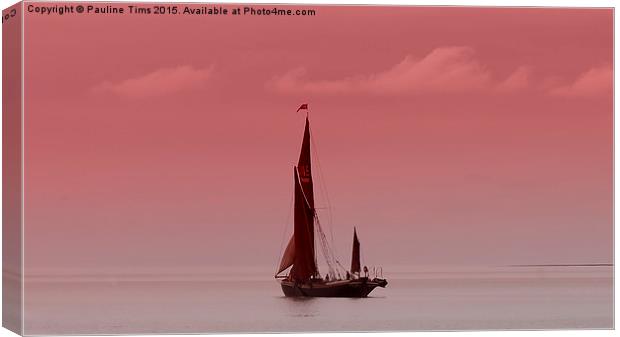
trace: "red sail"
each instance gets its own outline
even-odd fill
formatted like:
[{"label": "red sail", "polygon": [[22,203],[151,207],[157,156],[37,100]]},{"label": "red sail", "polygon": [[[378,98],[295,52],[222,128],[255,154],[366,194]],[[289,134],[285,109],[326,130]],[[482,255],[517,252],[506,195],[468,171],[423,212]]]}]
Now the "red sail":
[{"label": "red sail", "polygon": [[295,250],[295,241],[294,236],[292,236],[286,248],[281,260],[280,265],[277,272],[276,271],[276,275],[287,269],[289,267],[294,264]]},{"label": "red sail", "polygon": [[361,270],[360,265],[360,244],[358,239],[357,236],[355,228],[354,229],[353,245],[352,254],[351,269],[351,273],[357,273],[359,274]]},{"label": "red sail", "polygon": [[294,247],[295,249],[293,266],[289,275],[296,281],[303,282],[309,280],[315,274],[316,270],[314,251],[314,222],[313,211],[309,204],[309,201],[303,192],[297,172],[297,168],[295,168],[294,177],[295,183],[294,206]]},{"label": "red sail", "polygon": [[311,157],[310,138],[309,121],[307,117],[306,119],[305,128],[303,140],[298,163],[299,180],[300,180],[302,188],[311,209],[314,209],[313,182],[312,180],[311,165]]}]

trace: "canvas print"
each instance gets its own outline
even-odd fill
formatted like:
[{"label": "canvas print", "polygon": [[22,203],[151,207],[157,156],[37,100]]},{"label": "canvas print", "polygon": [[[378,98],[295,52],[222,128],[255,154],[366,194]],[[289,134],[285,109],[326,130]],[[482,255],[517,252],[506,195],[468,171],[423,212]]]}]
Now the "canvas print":
[{"label": "canvas print", "polygon": [[21,334],[95,334],[556,329],[613,329],[613,8],[375,6],[116,2],[22,2],[3,11],[3,314],[3,326]]}]

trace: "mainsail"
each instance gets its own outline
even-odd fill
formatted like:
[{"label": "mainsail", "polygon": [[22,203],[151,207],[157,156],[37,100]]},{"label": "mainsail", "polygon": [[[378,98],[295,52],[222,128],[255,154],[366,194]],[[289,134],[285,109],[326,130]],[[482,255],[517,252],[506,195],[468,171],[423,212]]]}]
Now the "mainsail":
[{"label": "mainsail", "polygon": [[285,270],[293,264],[290,275],[294,280],[301,281],[305,281],[311,278],[317,272],[314,243],[314,205],[313,184],[311,170],[311,158],[309,120],[306,118],[304,134],[298,164],[294,169],[294,183],[295,187],[294,204],[294,232],[283,255],[277,274]]},{"label": "mainsail", "polygon": [[355,273],[359,274],[361,270],[360,267],[361,263],[360,262],[360,245],[356,232],[355,227],[354,229],[353,246],[352,250],[352,254],[351,269],[350,268],[351,273],[355,274]]},{"label": "mainsail", "polygon": [[298,171],[296,166],[294,174],[295,180],[294,211],[294,246],[295,250],[293,266],[290,273],[291,276],[294,280],[303,282],[311,278],[316,272],[316,265],[314,251],[314,226],[313,209],[311,208],[302,188],[297,171]]}]

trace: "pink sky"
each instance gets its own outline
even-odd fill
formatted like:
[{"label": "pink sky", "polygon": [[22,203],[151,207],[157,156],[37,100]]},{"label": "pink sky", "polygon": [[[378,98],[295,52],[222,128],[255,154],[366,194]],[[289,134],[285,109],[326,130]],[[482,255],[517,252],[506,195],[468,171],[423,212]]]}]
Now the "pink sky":
[{"label": "pink sky", "polygon": [[[612,9],[510,9],[403,7],[328,7],[317,7],[314,17],[38,15],[25,14],[25,249],[27,273],[54,269],[101,270],[258,265],[276,268],[292,192],[291,167],[297,159],[303,128],[303,115],[294,111],[302,103],[309,103],[311,124],[331,205],[338,253],[348,262],[353,226],[357,226],[366,263],[388,265],[477,264],[604,263],[612,261]],[[317,207],[327,205],[317,192]]]}]

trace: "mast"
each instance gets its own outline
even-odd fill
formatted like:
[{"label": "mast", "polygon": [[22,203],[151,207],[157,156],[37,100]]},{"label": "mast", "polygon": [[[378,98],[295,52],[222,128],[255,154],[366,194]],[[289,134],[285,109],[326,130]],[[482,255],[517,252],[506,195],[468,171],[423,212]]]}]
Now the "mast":
[{"label": "mast", "polygon": [[360,260],[360,243],[357,236],[355,227],[354,226],[353,246],[352,250],[351,273],[354,274],[356,273],[359,274],[361,270],[360,265],[361,265]]}]

